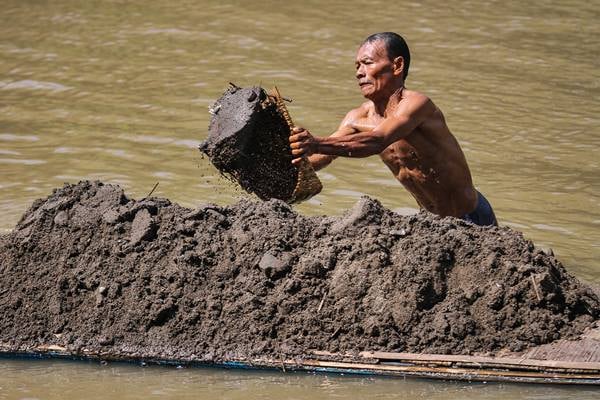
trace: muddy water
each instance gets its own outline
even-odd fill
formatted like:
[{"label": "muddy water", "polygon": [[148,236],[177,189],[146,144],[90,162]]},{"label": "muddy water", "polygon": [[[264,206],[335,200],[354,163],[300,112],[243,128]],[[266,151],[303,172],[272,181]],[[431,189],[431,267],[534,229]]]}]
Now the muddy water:
[{"label": "muddy water", "polygon": [[377,399],[436,400],[459,399],[542,399],[549,400],[571,398],[582,400],[596,399],[599,391],[583,387],[573,388],[557,386],[542,387],[538,386],[490,383],[440,382],[427,380],[378,378],[359,376],[232,370],[206,368],[198,369],[181,369],[157,367],[145,367],[123,364],[111,364],[103,366],[93,363],[86,363],[44,360],[40,361],[22,360],[5,361],[0,359],[0,399],[84,399],[89,400],[115,398],[123,400],[146,399],[221,399],[225,400],[250,399],[308,399],[312,400],[329,399]]},{"label": "muddy water", "polygon": [[[121,184],[133,197],[143,197],[159,182],[155,193],[191,207],[207,201],[228,204],[245,195],[219,177],[212,166],[194,149],[206,134],[209,116],[207,109],[231,81],[241,85],[275,85],[295,101],[288,106],[295,120],[320,136],[334,130],[346,111],[362,102],[353,77],[353,56],[360,40],[374,31],[393,30],[405,35],[414,53],[407,87],[427,93],[445,113],[468,158],[477,187],[491,200],[501,223],[520,230],[540,245],[552,247],[560,259],[579,277],[600,283],[600,163],[596,154],[600,146],[599,12],[593,1],[566,1],[559,3],[487,2],[456,1],[441,9],[436,1],[401,3],[344,1],[318,2],[220,2],[64,1],[44,2],[4,0],[0,20],[0,229],[8,231],[31,202],[63,183],[92,178]],[[320,175],[325,187],[321,194],[297,209],[308,214],[338,214],[364,193],[380,199],[386,206],[406,212],[415,211],[416,205],[375,156],[367,159],[338,160]],[[77,366],[0,362],[0,367],[9,369],[41,394],[42,376],[52,376],[89,395],[99,388]],[[267,381],[279,390],[298,390],[299,395],[328,396],[320,389],[325,378],[250,375],[240,381],[246,397],[264,397],[256,381]],[[90,364],[89,375],[99,374],[108,382],[129,384],[133,379],[143,389],[156,375],[137,369],[98,369]],[[409,383],[385,381],[374,386],[370,380],[331,380],[342,393],[355,393],[356,388],[381,391],[381,397],[392,395]],[[185,381],[212,381],[225,394],[237,375],[223,372],[159,371],[155,374],[174,374]],[[464,397],[455,385],[410,382],[413,398],[426,397],[437,390],[451,397]],[[485,398],[506,398],[508,391],[483,391]]]}]

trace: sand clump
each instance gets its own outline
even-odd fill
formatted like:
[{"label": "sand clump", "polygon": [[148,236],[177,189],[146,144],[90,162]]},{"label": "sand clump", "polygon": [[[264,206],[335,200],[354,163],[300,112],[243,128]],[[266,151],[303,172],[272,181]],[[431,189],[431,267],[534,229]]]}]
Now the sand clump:
[{"label": "sand clump", "polygon": [[454,218],[441,218],[425,212],[412,216],[399,216],[381,206],[377,201],[364,197],[341,217],[307,217],[298,214],[282,201],[259,202],[244,200],[231,206],[203,205],[196,209],[186,209],[165,199],[151,198],[138,201],[127,198],[120,187],[96,182],[83,182],[55,190],[48,198],[34,202],[11,233],[0,237],[0,341],[16,350],[52,343],[76,352],[86,349],[121,355],[212,360],[279,355],[302,355],[311,349],[345,352],[372,350],[462,354],[493,354],[504,349],[516,351],[562,338],[574,338],[598,318],[600,301],[593,291],[566,272],[559,260],[538,250],[520,234],[506,227],[478,227]]},{"label": "sand clump", "polygon": [[290,128],[274,102],[267,102],[267,93],[261,87],[241,88],[232,85],[211,107],[212,116],[210,121],[208,138],[200,144],[199,148],[223,175],[235,181],[247,192],[256,194],[260,199],[267,200],[273,198],[285,200],[291,199],[298,179],[298,171],[292,164],[292,157],[289,141]]}]

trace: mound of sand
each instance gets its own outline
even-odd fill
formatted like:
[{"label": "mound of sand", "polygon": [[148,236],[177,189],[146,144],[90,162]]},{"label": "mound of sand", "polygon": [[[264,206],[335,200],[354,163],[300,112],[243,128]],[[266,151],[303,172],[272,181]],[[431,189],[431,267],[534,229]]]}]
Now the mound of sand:
[{"label": "mound of sand", "polygon": [[57,189],[46,199],[36,201],[11,233],[0,238],[0,341],[17,350],[43,344],[56,344],[77,352],[85,347],[113,354],[209,360],[273,354],[299,355],[311,348],[336,352],[374,350],[464,354],[497,352],[502,349],[518,350],[562,338],[576,337],[598,317],[600,302],[596,294],[566,272],[558,260],[538,250],[520,234],[508,228],[478,227],[454,218],[441,218],[425,212],[405,218],[384,208],[376,201],[365,197],[341,217],[308,217],[297,214],[283,201],[254,202],[246,201],[227,207],[207,205],[191,210],[159,198],[129,200],[119,187],[95,182],[83,182]]}]

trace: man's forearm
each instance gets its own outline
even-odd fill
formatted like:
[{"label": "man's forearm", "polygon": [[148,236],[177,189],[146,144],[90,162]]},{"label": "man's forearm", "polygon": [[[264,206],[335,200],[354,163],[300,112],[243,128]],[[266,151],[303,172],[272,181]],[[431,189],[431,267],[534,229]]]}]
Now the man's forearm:
[{"label": "man's forearm", "polygon": [[316,144],[314,153],[332,156],[355,157],[367,157],[381,153],[386,147],[383,136],[370,131],[369,133],[360,133],[339,137],[334,137],[316,138]]}]

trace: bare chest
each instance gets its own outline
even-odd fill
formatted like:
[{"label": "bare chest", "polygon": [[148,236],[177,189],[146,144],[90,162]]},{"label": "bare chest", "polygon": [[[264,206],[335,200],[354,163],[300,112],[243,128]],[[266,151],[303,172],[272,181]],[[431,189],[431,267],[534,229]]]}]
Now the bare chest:
[{"label": "bare chest", "polygon": [[403,182],[409,180],[424,181],[427,177],[423,170],[425,167],[417,149],[411,144],[409,140],[401,139],[387,147],[380,155],[382,160],[399,180]]},{"label": "bare chest", "polygon": [[[411,142],[409,138],[405,139],[401,139],[393,143],[380,153],[381,160],[386,164],[393,174],[400,178],[401,172],[408,172],[407,169],[414,171],[419,170],[420,160],[417,150]],[[359,131],[363,131],[372,129],[382,122],[384,118],[376,114],[370,115],[365,114],[362,118],[357,119],[352,122],[352,126]]]}]

